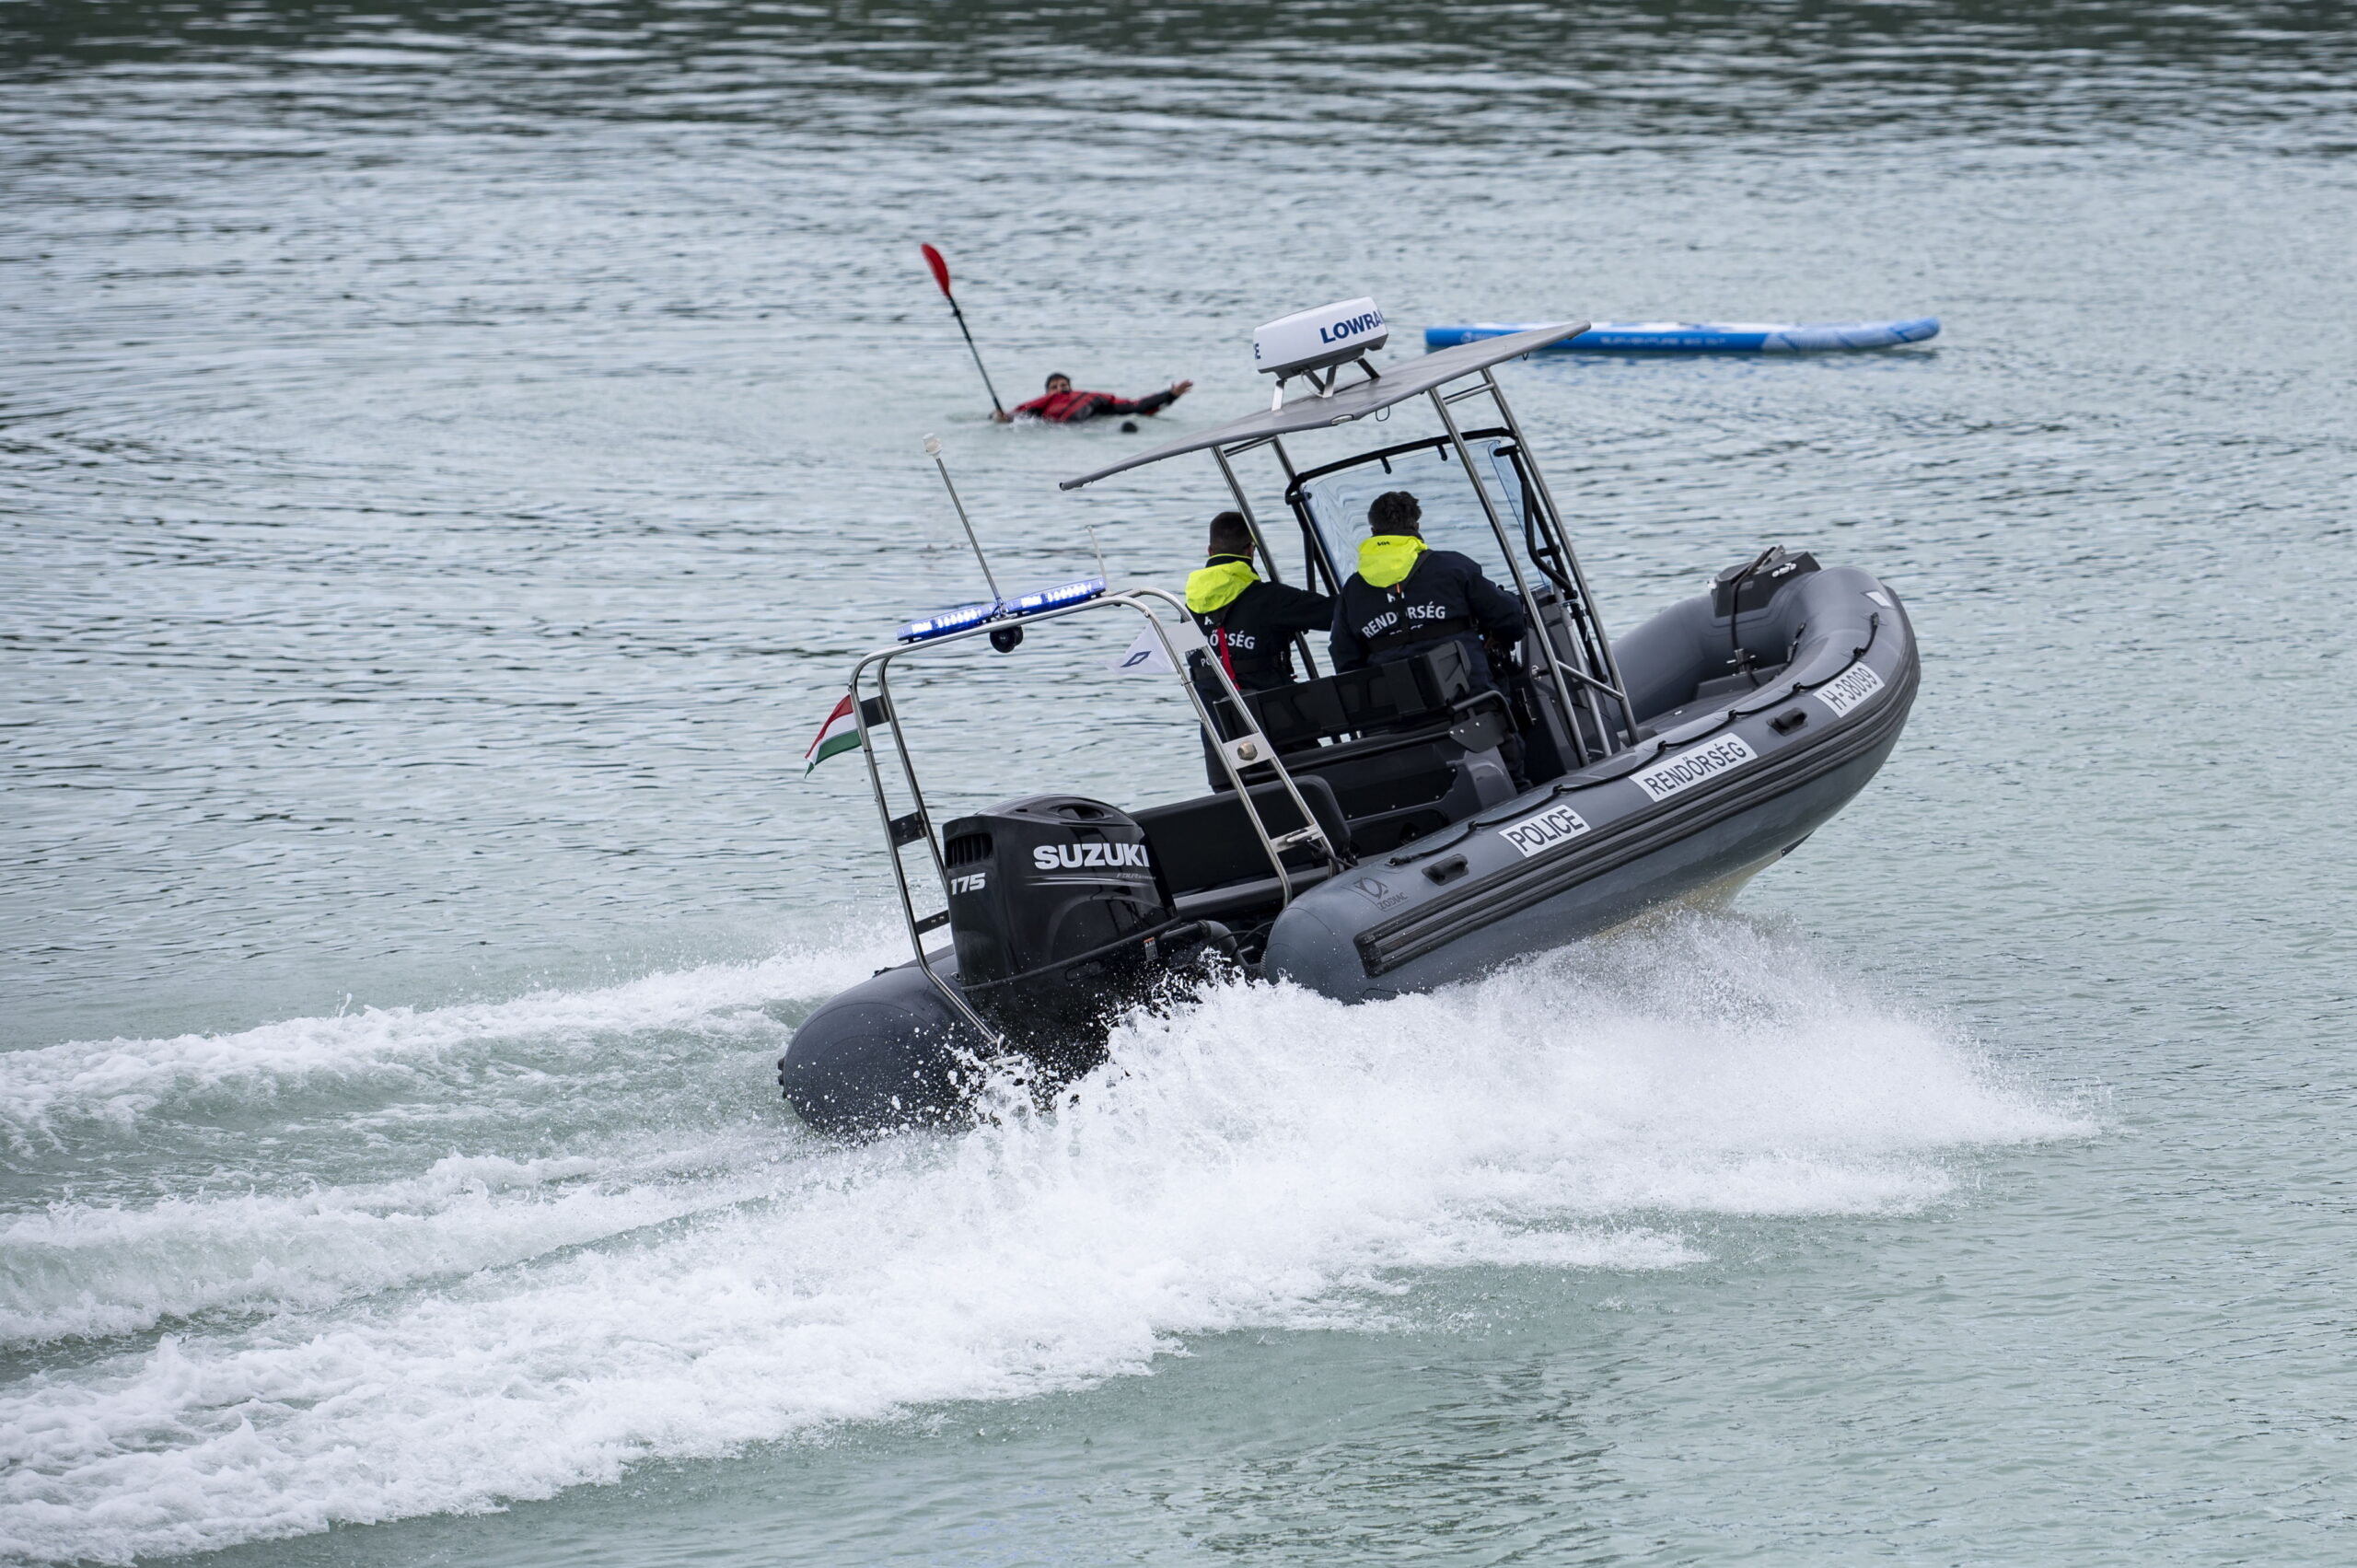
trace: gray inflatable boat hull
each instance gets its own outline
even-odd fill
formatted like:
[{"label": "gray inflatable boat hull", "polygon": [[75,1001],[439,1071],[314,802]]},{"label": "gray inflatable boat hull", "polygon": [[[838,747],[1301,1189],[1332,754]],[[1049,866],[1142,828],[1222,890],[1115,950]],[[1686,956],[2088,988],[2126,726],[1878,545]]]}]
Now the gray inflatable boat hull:
[{"label": "gray inflatable boat hull", "polygon": [[[1466,981],[1521,958],[1601,933],[1657,907],[1732,883],[1795,848],[1868,783],[1898,740],[1920,683],[1913,629],[1896,595],[1864,571],[1835,567],[1798,576],[1731,626],[1704,595],[1672,607],[1617,642],[1616,659],[1650,736],[1641,745],[1345,871],[1298,897],[1273,923],[1262,972],[1344,1001],[1374,1000]],[[824,1004],[798,1028],[778,1073],[785,1096],[806,1121],[826,1131],[853,1134],[962,1119],[983,1075],[983,1042],[912,962],[887,970]],[[1698,680],[1698,673],[1728,670],[1737,643],[1751,657],[1751,673]],[[942,984],[956,984],[956,959],[945,951],[930,960]]]},{"label": "gray inflatable boat hull", "polygon": [[[1275,922],[1263,963],[1266,973],[1347,1001],[1376,998],[1463,981],[1518,957],[1591,935],[1789,853],[1865,785],[1896,743],[1916,691],[1920,671],[1911,631],[1896,596],[1864,571],[1838,568],[1809,575],[1783,587],[1765,610],[1742,616],[1742,643],[1776,671],[1759,684],[1659,714],[1660,735],[1601,765],[1553,782],[1390,855],[1373,858],[1302,896]],[[1700,598],[1676,607],[1625,638],[1618,657],[1642,714],[1664,694],[1644,688],[1651,670],[1696,668],[1698,652],[1728,659],[1728,625]]]}]

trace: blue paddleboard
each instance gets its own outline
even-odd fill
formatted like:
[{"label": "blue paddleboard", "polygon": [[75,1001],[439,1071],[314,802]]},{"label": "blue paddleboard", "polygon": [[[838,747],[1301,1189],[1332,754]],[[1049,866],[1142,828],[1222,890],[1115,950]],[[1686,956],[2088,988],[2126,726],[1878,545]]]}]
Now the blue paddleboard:
[{"label": "blue paddleboard", "polygon": [[[1644,322],[1596,324],[1574,337],[1551,346],[1553,350],[1629,353],[1772,354],[1869,349],[1926,341],[1940,332],[1939,319],[1930,317],[1899,320],[1793,324]],[[1529,330],[1527,324],[1477,323],[1427,327],[1424,335],[1427,351]]]}]

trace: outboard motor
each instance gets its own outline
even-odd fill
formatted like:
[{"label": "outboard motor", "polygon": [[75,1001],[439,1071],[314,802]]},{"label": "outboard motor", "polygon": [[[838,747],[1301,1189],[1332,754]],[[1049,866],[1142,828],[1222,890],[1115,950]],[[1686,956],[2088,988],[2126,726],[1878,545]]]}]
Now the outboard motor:
[{"label": "outboard motor", "polygon": [[1065,795],[1045,795],[1009,801],[946,824],[944,855],[949,881],[949,922],[958,962],[958,985],[977,1011],[1038,1055],[1096,1054],[1102,1043],[1093,1029],[1109,1013],[1143,1000],[1162,966],[1156,940],[1174,920],[1140,823],[1103,802]]}]

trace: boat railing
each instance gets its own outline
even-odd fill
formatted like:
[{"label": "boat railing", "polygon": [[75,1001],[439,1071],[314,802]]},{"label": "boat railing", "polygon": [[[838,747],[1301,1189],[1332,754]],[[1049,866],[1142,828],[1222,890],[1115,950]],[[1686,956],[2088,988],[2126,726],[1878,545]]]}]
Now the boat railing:
[{"label": "boat railing", "polygon": [[[1218,760],[1276,877],[1281,910],[1295,897],[1295,876],[1284,861],[1288,851],[1310,847],[1332,867],[1341,865],[1341,850],[1334,844],[1228,671],[1209,652],[1178,596],[1157,587],[1139,586],[1066,605],[984,621],[959,632],[877,649],[857,661],[848,686],[874,799],[885,834],[898,900],[917,965],[956,1013],[998,1048],[1004,1040],[936,970],[923,938],[948,923],[949,870],[891,690],[892,668],[904,657],[972,641],[1015,625],[1028,628],[1083,613],[1126,609],[1143,617],[1189,702],[1212,754]],[[1283,831],[1272,830],[1244,774],[1262,770],[1281,784],[1303,826]],[[941,908],[920,914],[918,893],[903,852],[922,843],[943,900]],[[911,809],[896,813],[883,753],[888,749]],[[1217,685],[1209,701],[1200,682],[1207,677]],[[1213,715],[1213,700],[1229,718],[1225,726]],[[1175,621],[1159,613],[1165,606],[1175,613]]]}]

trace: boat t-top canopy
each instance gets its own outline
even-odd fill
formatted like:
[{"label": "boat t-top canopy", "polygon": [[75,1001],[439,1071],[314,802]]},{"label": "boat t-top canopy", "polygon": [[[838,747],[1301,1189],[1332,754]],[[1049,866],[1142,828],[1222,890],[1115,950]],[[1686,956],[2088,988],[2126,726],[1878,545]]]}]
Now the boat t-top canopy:
[{"label": "boat t-top canopy", "polygon": [[[1267,447],[1284,472],[1286,504],[1302,526],[1309,574],[1340,596],[1352,575],[1337,539],[1318,517],[1319,483],[1339,471],[1378,461],[1390,476],[1394,459],[1435,447],[1466,476],[1522,609],[1532,678],[1539,683],[1546,750],[1565,767],[1583,767],[1634,740],[1638,723],[1561,517],[1492,367],[1580,334],[1590,323],[1573,320],[1455,345],[1379,371],[1365,357],[1387,338],[1387,325],[1374,299],[1360,298],[1297,313],[1262,327],[1255,336],[1255,362],[1278,383],[1269,410],[1178,439],[1060,484],[1069,491],[1123,471],[1186,454],[1208,451],[1216,462],[1273,581],[1278,563],[1231,459],[1248,450]],[[1285,449],[1288,436],[1348,424],[1412,400],[1429,400],[1443,434],[1304,470]],[[1488,396],[1504,428],[1467,434],[1450,406],[1476,394]],[[1284,398],[1285,383],[1306,378],[1313,390]],[[1314,669],[1314,656],[1304,641],[1296,649]]]},{"label": "boat t-top canopy", "polygon": [[1429,354],[1376,375],[1368,366],[1369,377],[1321,394],[1301,396],[1283,405],[1208,430],[1186,435],[1144,453],[1060,483],[1060,489],[1072,490],[1120,472],[1171,458],[1211,448],[1225,448],[1311,429],[1341,424],[1427,392],[1446,383],[1546,347],[1587,330],[1590,322],[1574,321],[1531,329],[1503,337],[1475,341]]}]

